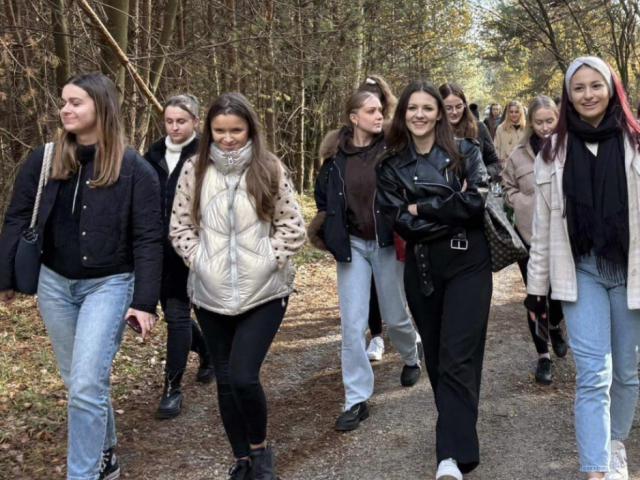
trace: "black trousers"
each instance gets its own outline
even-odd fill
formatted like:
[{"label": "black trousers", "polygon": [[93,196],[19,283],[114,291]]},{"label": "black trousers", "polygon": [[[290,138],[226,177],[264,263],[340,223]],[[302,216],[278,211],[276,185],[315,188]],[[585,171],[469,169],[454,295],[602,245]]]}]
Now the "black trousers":
[{"label": "black trousers", "polygon": [[476,428],[483,359],[492,291],[492,276],[488,246],[482,230],[467,231],[468,249],[464,251],[451,249],[450,239],[428,243],[428,247],[434,291],[427,297],[420,292],[421,281],[413,246],[408,245],[404,281],[408,304],[423,341],[426,367],[433,390],[438,411],[436,430],[437,463],[448,458],[456,460],[462,473],[470,473],[479,463],[479,442]]},{"label": "black trousers", "polygon": [[191,306],[188,299],[181,299],[173,297],[161,298],[161,305],[167,325],[167,349],[165,369],[165,373],[172,374],[183,372],[186,368],[188,356],[190,350],[202,355],[207,355],[207,348],[199,328],[196,322],[191,316]]},{"label": "black trousers", "polygon": [[[561,301],[551,299],[551,288],[547,297],[549,318],[549,325],[553,327],[559,326],[564,317]],[[535,332],[535,322],[529,318],[528,312],[526,312],[527,321],[534,345],[538,354],[548,354],[549,350],[548,343],[539,337]],[[525,286],[527,283],[527,269],[529,257],[526,257],[517,261]],[[525,246],[529,249],[530,247],[525,242]]]},{"label": "black trousers", "polygon": [[265,441],[267,428],[267,407],[265,395],[259,378],[260,369],[284,317],[289,297],[266,303],[237,316],[227,316],[215,313],[202,308],[195,309],[206,342],[213,355],[217,383],[219,408],[224,428],[236,459],[246,457],[250,455],[250,444],[256,445]]},{"label": "black trousers", "polygon": [[377,336],[382,334],[382,321],[378,299],[377,292],[374,279],[372,277],[371,285],[371,289],[369,307],[369,315],[368,324],[371,335],[373,337]]}]

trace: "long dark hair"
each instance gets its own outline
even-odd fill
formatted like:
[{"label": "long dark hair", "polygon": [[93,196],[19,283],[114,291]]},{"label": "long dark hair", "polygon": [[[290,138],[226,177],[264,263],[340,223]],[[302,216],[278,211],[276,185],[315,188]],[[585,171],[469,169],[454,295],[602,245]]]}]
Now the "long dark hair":
[{"label": "long dark hair", "polygon": [[[85,91],[94,102],[97,122],[96,126],[98,139],[95,157],[94,177],[90,182],[91,187],[107,187],[117,182],[119,176],[126,144],[118,91],[114,83],[106,76],[100,73],[76,74],[68,79],[64,86],[72,84]],[[57,137],[51,175],[52,179],[67,179],[78,170],[78,164],[75,157],[75,151],[77,146],[76,135],[63,129]]]},{"label": "long dark hair", "polygon": [[266,150],[259,117],[257,113],[246,97],[239,93],[231,92],[222,95],[215,99],[208,109],[199,146],[195,168],[196,181],[192,201],[192,210],[191,214],[195,224],[199,226],[201,218],[200,197],[204,180],[210,161],[210,148],[213,141],[213,135],[211,129],[211,122],[217,115],[236,115],[245,121],[248,125],[248,136],[252,143],[252,160],[247,170],[246,177],[247,191],[254,205],[258,217],[264,221],[269,221],[271,217],[278,192],[279,184],[280,169],[284,167],[274,155]]},{"label": "long dark hair", "polygon": [[[618,123],[620,128],[631,140],[638,150],[640,150],[640,128],[628,104],[624,87],[617,74],[608,62],[605,62],[611,73],[613,88],[613,95],[609,100],[607,111],[609,112],[616,108],[618,112]],[[562,100],[559,121],[552,134],[555,138],[555,146],[553,146],[551,141],[545,141],[541,149],[542,157],[546,163],[551,163],[557,158],[560,152],[564,152],[568,131],[567,117],[570,108],[575,112],[575,108],[569,98],[566,86],[566,82],[563,81]],[[579,68],[591,68],[586,65]]]},{"label": "long dark hair", "polygon": [[467,100],[461,85],[454,83],[445,83],[439,86],[439,92],[443,99],[447,98],[449,95],[453,95],[461,99],[465,107],[459,123],[456,125],[452,125],[455,135],[460,138],[476,138],[478,133],[478,128],[476,118],[471,111],[471,107],[467,104]]},{"label": "long dark hair", "polygon": [[497,116],[493,116],[493,107],[496,106],[500,107],[499,103],[491,103],[490,106],[489,113],[488,117],[485,117],[490,134],[493,140],[495,136],[497,125],[497,118],[502,116],[499,112]]},{"label": "long dark hair", "polygon": [[387,135],[387,147],[389,151],[401,152],[408,148],[412,141],[411,134],[406,125],[406,114],[411,95],[416,92],[423,92],[433,97],[436,101],[438,112],[442,117],[436,122],[435,129],[435,145],[442,149],[452,161],[448,169],[459,171],[462,156],[458,147],[454,139],[454,132],[447,118],[443,100],[437,88],[431,82],[421,81],[414,81],[405,88],[400,98]]}]

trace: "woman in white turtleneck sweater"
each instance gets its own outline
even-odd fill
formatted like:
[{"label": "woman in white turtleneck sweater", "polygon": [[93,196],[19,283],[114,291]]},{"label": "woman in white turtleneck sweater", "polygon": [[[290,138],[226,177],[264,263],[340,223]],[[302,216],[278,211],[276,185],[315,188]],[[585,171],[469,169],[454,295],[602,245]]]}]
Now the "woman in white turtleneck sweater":
[{"label": "woman in white turtleneck sweater", "polygon": [[167,326],[167,350],[165,370],[164,390],[156,415],[160,419],[173,418],[180,413],[182,398],[181,379],[186,368],[188,355],[190,350],[196,351],[201,359],[196,381],[210,383],[214,377],[214,370],[198,325],[191,317],[190,301],[187,295],[187,280],[189,271],[183,261],[175,252],[168,238],[169,225],[176,188],[181,169],[186,160],[197,153],[199,144],[198,127],[198,102],[194,97],[187,95],[175,95],[166,102],[163,113],[166,135],[151,145],[145,157],[157,172],[162,190],[164,229],[164,250],[161,304]]}]

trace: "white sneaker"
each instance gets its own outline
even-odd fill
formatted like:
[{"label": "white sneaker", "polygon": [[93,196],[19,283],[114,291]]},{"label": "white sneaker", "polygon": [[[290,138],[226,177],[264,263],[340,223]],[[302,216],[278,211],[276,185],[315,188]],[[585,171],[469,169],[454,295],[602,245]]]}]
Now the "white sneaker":
[{"label": "white sneaker", "polygon": [[384,341],[380,336],[372,338],[366,351],[369,361],[380,361],[385,351]]},{"label": "white sneaker", "polygon": [[455,460],[451,459],[447,459],[440,462],[436,475],[436,480],[463,480],[462,474],[458,468]]},{"label": "white sneaker", "polygon": [[610,471],[606,473],[605,480],[627,480],[629,479],[627,463],[626,452],[624,445],[621,441],[615,440],[611,440],[611,446]]}]

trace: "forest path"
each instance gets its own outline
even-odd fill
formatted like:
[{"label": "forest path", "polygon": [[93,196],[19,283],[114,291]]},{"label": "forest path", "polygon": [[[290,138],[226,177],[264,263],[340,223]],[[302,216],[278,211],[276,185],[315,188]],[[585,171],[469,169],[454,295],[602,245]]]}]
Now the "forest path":
[{"label": "forest path", "polygon": [[[417,387],[406,389],[399,385],[400,357],[390,347],[382,360],[374,365],[376,383],[374,396],[370,401],[371,417],[354,432],[338,433],[332,429],[343,400],[340,365],[340,334],[334,263],[326,260],[301,267],[298,273],[297,288],[301,294],[292,297],[288,313],[263,369],[263,381],[269,402],[270,439],[277,454],[278,475],[281,480],[359,479],[376,480],[435,478],[435,433],[436,412],[432,391],[425,371]],[[572,417],[574,369],[570,353],[565,359],[555,359],[554,383],[548,387],[538,386],[533,380],[536,355],[525,324],[522,303],[524,291],[518,269],[514,266],[494,276],[494,293],[486,351],[479,424],[481,448],[481,465],[465,479],[583,479],[577,471],[577,456]],[[179,478],[189,480],[226,479],[226,471],[230,464],[229,449],[217,411],[213,386],[194,386],[189,374],[184,413],[175,420],[159,422],[152,419],[157,393],[138,403],[135,415],[124,415],[118,427],[122,438],[119,450],[123,468],[130,478],[164,480]],[[632,434],[626,448],[633,466],[631,478],[640,478],[640,442],[637,434]]]},{"label": "forest path", "polygon": [[[382,361],[374,364],[376,382],[374,395],[370,401],[371,417],[354,432],[334,432],[334,423],[341,410],[343,399],[340,364],[340,328],[335,281],[335,263],[326,256],[316,254],[299,268],[296,287],[300,294],[292,295],[288,313],[264,364],[262,378],[269,404],[269,440],[275,448],[279,480],[419,480],[435,478],[435,434],[436,410],[426,371],[415,388],[400,387],[401,360],[389,344]],[[518,269],[514,266],[494,275],[494,291],[485,358],[479,425],[481,464],[466,480],[580,480],[573,424],[574,369],[571,353],[564,359],[555,359],[554,383],[546,388],[532,381],[537,357],[524,321],[524,290]],[[129,329],[113,366],[112,391],[119,438],[118,452],[125,480],[226,480],[232,460],[217,408],[215,384],[201,385],[194,382],[197,358],[191,355],[185,381],[185,402],[181,416],[163,422],[153,419],[162,387],[165,330],[162,325],[143,345]],[[0,307],[0,480],[51,480],[64,478],[66,435],[66,396],[45,331],[32,298],[21,298],[10,308]],[[633,479],[640,479],[640,439],[637,419],[627,446]]]}]

